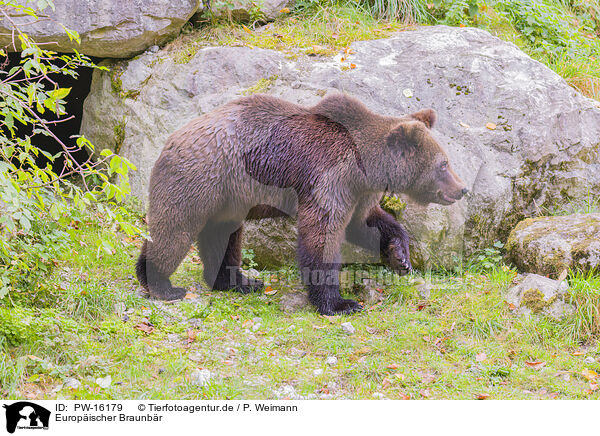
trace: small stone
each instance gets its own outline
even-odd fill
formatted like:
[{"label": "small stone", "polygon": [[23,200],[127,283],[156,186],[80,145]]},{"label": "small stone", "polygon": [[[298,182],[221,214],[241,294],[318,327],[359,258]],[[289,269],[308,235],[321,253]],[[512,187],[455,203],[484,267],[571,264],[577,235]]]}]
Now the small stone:
[{"label": "small stone", "polygon": [[105,376],[107,377],[96,378],[95,382],[96,382],[97,385],[104,389],[109,387],[112,381],[112,377],[109,375]]},{"label": "small stone", "polygon": [[212,377],[211,372],[207,369],[195,369],[190,376],[190,380],[191,384],[202,387],[206,387]]},{"label": "small stone", "polygon": [[257,270],[253,268],[247,270],[246,273],[248,277],[258,279],[256,278],[260,278],[260,272]]},{"label": "small stone", "polygon": [[70,377],[66,379],[63,385],[63,389],[64,388],[78,389],[81,385],[81,382],[78,380]]},{"label": "small stone", "polygon": [[319,376],[323,374],[323,369],[316,369],[312,371],[314,376]]},{"label": "small stone", "polygon": [[356,331],[355,327],[353,326],[351,322],[346,322],[341,324],[342,329],[346,334],[351,335],[355,333]]},{"label": "small stone", "polygon": [[594,357],[590,356],[588,356],[582,361],[587,364],[591,364],[595,363],[595,361]]},{"label": "small stone", "polygon": [[417,291],[421,298],[425,299],[429,299],[431,293],[432,285],[429,283],[426,283],[422,284],[417,287]]},{"label": "small stone", "polygon": [[306,293],[296,292],[292,292],[286,294],[281,297],[280,302],[280,306],[283,311],[287,313],[293,313],[298,311],[306,307],[310,306]]},{"label": "small stone", "polygon": [[149,47],[148,51],[150,51],[152,53],[157,53],[159,50],[159,46],[155,45],[154,45],[150,47]]},{"label": "small stone", "polygon": [[326,364],[331,366],[336,365],[338,361],[337,357],[333,356],[328,356],[326,360]]}]

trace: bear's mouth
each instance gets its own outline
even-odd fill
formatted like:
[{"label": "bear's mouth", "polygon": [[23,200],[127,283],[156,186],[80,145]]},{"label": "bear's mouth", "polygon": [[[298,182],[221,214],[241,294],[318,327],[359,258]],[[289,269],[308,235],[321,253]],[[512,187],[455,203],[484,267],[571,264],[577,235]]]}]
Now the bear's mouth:
[{"label": "bear's mouth", "polygon": [[450,205],[456,202],[455,198],[449,196],[441,191],[438,191],[438,202],[443,205]]}]

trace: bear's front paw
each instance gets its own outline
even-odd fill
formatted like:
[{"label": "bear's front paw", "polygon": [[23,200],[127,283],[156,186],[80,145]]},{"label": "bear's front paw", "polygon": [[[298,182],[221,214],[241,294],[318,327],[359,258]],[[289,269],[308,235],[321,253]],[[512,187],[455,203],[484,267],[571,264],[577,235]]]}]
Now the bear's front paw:
[{"label": "bear's front paw", "polygon": [[406,275],[412,271],[412,266],[410,260],[410,255],[408,242],[398,238],[393,238],[388,245],[385,253],[384,254],[384,259],[387,265],[401,275]]},{"label": "bear's front paw", "polygon": [[329,305],[319,308],[319,312],[323,315],[331,316],[336,315],[350,314],[361,311],[364,307],[359,303],[350,299],[340,299],[337,301],[335,301],[333,305]]}]

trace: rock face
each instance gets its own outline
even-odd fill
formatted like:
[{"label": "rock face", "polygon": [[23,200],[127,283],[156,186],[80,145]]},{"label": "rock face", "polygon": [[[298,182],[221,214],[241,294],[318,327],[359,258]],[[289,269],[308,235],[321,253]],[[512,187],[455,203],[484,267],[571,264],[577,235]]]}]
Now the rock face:
[{"label": "rock face", "polygon": [[593,214],[577,214],[566,216],[544,217],[527,219],[519,223],[511,233],[506,245],[507,257],[523,271],[546,275],[558,275],[565,269],[571,268],[586,271],[600,267],[600,213]]},{"label": "rock face", "polygon": [[[576,198],[600,194],[600,110],[598,103],[579,94],[551,70],[530,58],[512,44],[504,42],[479,29],[436,26],[398,33],[387,39],[355,42],[349,60],[354,68],[336,58],[300,56],[291,60],[282,52],[245,47],[211,47],[198,49],[186,64],[167,52],[147,53],[132,61],[105,63],[113,72],[95,71],[91,92],[85,103],[82,131],[98,148],[115,148],[137,165],[138,170],[131,179],[133,193],[144,200],[151,168],[168,135],[191,119],[256,89],[298,103],[311,106],[327,93],[343,91],[358,97],[372,110],[383,114],[400,115],[430,106],[439,112],[435,135],[448,152],[454,168],[472,191],[465,199],[449,207],[436,205],[420,206],[403,197],[408,204],[401,217],[413,237],[412,257],[415,266],[453,265],[461,254],[506,237],[519,220],[536,214],[540,208],[560,205],[567,198]],[[269,237],[269,232],[263,232],[261,238]]]},{"label": "rock face", "polygon": [[575,308],[566,301],[566,293],[568,286],[566,282],[554,280],[535,274],[524,274],[516,278],[518,284],[507,291],[507,302],[514,306],[517,315],[543,314],[558,319],[574,312]]},{"label": "rock face", "polygon": [[[71,52],[74,48],[86,55],[104,58],[128,58],[142,52],[151,46],[162,44],[178,35],[179,31],[200,6],[200,0],[132,0],[126,1],[104,0],[54,0],[55,10],[48,7],[39,14],[42,19],[34,24],[22,27],[37,43],[50,43],[43,47],[62,52]],[[12,38],[10,34],[13,27],[9,22],[0,20],[0,48],[11,44]],[[61,24],[67,28],[78,32],[81,38],[81,45],[70,41]],[[16,25],[22,25],[33,21],[28,15],[13,13],[12,17]],[[25,4],[25,0],[20,0],[19,4]]]}]

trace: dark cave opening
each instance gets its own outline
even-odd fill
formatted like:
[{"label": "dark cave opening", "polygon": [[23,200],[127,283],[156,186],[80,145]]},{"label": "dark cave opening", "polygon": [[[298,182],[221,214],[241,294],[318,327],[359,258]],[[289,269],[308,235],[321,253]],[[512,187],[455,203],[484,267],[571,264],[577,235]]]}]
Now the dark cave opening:
[{"label": "dark cave opening", "polygon": [[[93,68],[81,66],[76,69],[77,77],[61,74],[53,74],[49,77],[57,83],[60,88],[72,88],[69,94],[65,99],[65,108],[66,114],[61,116],[60,119],[71,118],[49,126],[55,136],[68,147],[77,147],[75,134],[79,136],[83,112],[83,103],[90,91]],[[39,133],[31,137],[31,144],[47,152],[53,156],[61,152],[60,156],[56,158],[52,164],[53,170],[58,174],[63,170],[65,163],[63,147],[53,138]],[[19,66],[21,59],[21,53],[8,53],[7,63],[2,65],[3,70],[8,71],[15,66]],[[32,134],[32,126],[25,126],[15,121],[15,137],[24,138]],[[88,151],[83,149],[76,149],[69,154],[80,164],[86,161],[89,157]],[[59,117],[47,109],[43,114],[37,114],[43,119],[49,121],[56,121]],[[45,168],[49,160],[40,153],[36,160],[36,165]],[[91,58],[91,62],[98,63],[101,59]],[[47,84],[46,89],[50,89],[51,84]]]}]

